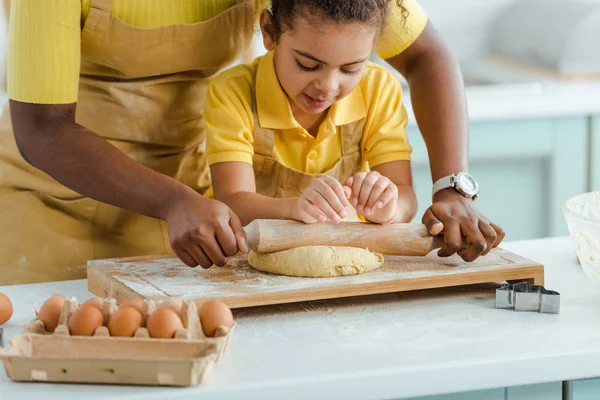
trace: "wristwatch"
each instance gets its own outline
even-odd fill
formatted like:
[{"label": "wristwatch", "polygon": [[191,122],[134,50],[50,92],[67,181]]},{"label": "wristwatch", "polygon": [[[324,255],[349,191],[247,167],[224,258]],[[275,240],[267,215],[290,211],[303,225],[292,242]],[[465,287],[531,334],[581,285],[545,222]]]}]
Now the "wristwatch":
[{"label": "wristwatch", "polygon": [[461,173],[451,175],[441,178],[434,183],[432,191],[432,197],[441,190],[448,188],[453,188],[465,197],[475,200],[479,193],[479,185],[475,179],[468,173],[464,172],[459,172]]}]

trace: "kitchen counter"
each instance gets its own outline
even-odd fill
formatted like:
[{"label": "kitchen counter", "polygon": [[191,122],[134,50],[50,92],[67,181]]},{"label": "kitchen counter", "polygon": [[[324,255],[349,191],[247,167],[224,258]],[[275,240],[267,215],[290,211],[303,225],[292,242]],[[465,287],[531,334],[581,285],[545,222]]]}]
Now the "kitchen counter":
[{"label": "kitchen counter", "polygon": [[[558,79],[533,71],[522,68],[510,67],[494,60],[482,59],[460,60],[460,65],[465,85],[469,118],[470,122],[516,120],[530,118],[550,118],[580,116],[600,115],[600,103],[597,99],[597,95],[600,91],[600,79]],[[404,102],[409,118],[408,126],[417,126],[411,102],[407,82],[398,72],[385,61],[374,55],[372,61],[388,68],[403,86]]]},{"label": "kitchen counter", "polygon": [[[600,115],[600,101],[596,98],[600,92],[600,81],[590,81],[588,82],[551,82],[541,83],[531,82],[481,85],[466,87],[466,94],[469,118],[470,122],[516,120],[530,118],[551,118]],[[405,104],[409,118],[408,126],[416,126],[416,122],[408,91],[405,91]]]},{"label": "kitchen counter", "polygon": [[[238,398],[282,399],[333,398],[356,399],[400,398],[560,381],[600,376],[600,290],[583,273],[577,262],[570,237],[504,243],[504,248],[544,264],[546,268],[546,287],[561,292],[561,312],[557,315],[495,309],[494,289],[489,286],[411,292],[282,305],[235,311],[238,324],[228,351],[205,384],[191,388],[170,388],[22,383],[14,383],[0,372],[0,393],[2,398],[109,398],[117,395],[121,398],[191,398],[214,399]],[[55,291],[84,300],[90,296],[84,280],[76,281],[0,287],[13,301],[16,315],[5,326],[5,341],[15,336],[34,315],[34,307]]]}]

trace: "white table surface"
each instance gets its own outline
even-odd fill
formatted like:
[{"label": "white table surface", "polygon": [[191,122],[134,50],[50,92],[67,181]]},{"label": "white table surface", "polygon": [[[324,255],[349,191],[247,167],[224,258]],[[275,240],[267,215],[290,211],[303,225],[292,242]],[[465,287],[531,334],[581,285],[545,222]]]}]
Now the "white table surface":
[{"label": "white table surface", "polygon": [[[578,264],[569,237],[506,243],[504,248],[544,264],[546,268],[546,287],[561,292],[561,312],[557,315],[495,309],[494,290],[490,286],[473,290],[447,289],[350,298],[238,310],[236,316],[238,325],[228,352],[205,383],[194,388],[170,388],[29,383],[13,383],[0,371],[0,398],[110,398],[117,395],[121,398],[282,399],[331,398],[358,399],[398,398],[548,382],[600,376],[600,289],[586,277]],[[40,303],[55,291],[84,300],[90,296],[84,280],[77,281],[4,287],[0,289],[14,301],[15,315],[5,326],[5,341],[16,336],[33,315],[36,302]]]}]

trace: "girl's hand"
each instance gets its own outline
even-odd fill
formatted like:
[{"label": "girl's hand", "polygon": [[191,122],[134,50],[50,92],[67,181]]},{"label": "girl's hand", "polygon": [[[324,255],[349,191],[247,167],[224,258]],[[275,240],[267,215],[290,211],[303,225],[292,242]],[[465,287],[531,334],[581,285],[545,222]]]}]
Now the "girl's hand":
[{"label": "girl's hand", "polygon": [[[505,235],[504,231],[500,227],[486,219],[476,208],[473,200],[466,198],[453,189],[446,189],[439,192],[434,196],[432,205],[425,213],[421,222],[426,225],[431,235],[443,234],[445,244],[438,252],[439,257],[447,257],[456,253],[465,261],[470,262],[475,260],[481,255],[485,255],[501,243]],[[468,244],[468,248],[462,248],[462,239],[464,235]]]},{"label": "girl's hand", "polygon": [[307,187],[297,201],[294,219],[307,223],[324,222],[328,219],[335,223],[339,223],[347,214],[348,202],[346,195],[342,186],[337,180],[329,176],[325,176],[315,179],[309,187]]},{"label": "girl's hand", "polygon": [[385,224],[393,222],[396,215],[398,196],[398,187],[388,178],[375,171],[361,172],[356,174],[345,182],[344,188],[349,195],[349,200],[356,210],[371,222]]}]

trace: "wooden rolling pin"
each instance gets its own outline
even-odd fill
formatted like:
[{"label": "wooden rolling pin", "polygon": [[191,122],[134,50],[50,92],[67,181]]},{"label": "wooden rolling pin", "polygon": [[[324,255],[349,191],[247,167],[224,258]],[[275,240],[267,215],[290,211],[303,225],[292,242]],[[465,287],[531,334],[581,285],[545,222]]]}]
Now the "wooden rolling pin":
[{"label": "wooden rolling pin", "polygon": [[376,224],[354,222],[306,224],[300,222],[285,220],[255,220],[244,228],[246,232],[249,246],[252,251],[263,253],[268,253],[286,250],[298,247],[323,245],[330,246],[347,246],[365,248],[388,255],[424,256],[434,249],[439,248],[444,244],[442,236],[433,236],[428,233],[425,225],[419,224],[392,224],[384,226]]}]

